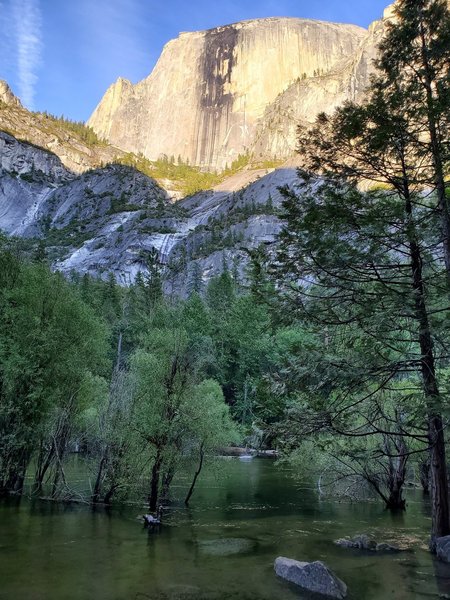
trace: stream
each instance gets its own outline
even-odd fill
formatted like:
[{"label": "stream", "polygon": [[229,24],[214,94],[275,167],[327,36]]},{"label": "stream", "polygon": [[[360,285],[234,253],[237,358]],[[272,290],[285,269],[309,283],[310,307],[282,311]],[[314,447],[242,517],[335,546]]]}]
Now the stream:
[{"label": "stream", "polygon": [[[450,566],[439,563],[426,551],[430,521],[428,508],[419,491],[408,491],[406,513],[392,515],[378,502],[351,503],[346,501],[320,500],[314,488],[294,479],[290,471],[267,459],[242,460],[230,458],[219,460],[202,475],[188,510],[181,504],[189,479],[179,479],[173,491],[174,500],[164,516],[164,525],[159,533],[149,534],[137,517],[144,512],[145,507],[129,506],[107,511],[78,504],[63,505],[46,501],[9,498],[0,502],[0,600],[7,600],[273,600],[299,600],[311,598],[275,576],[272,561],[280,555],[306,561],[323,560],[347,583],[350,600],[404,600],[432,598],[450,598]],[[373,534],[379,540],[398,544],[408,550],[394,555],[366,554],[336,546],[332,540],[357,533]]]}]

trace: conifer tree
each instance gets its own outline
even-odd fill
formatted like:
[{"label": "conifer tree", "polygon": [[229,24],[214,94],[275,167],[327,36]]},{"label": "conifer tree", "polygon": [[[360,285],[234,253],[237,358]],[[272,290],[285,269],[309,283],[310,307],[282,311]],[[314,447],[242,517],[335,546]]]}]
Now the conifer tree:
[{"label": "conifer tree", "polygon": [[[302,172],[306,191],[301,200],[291,191],[285,191],[288,227],[282,235],[282,249],[278,259],[282,272],[291,276],[290,304],[302,314],[314,307],[312,318],[328,327],[346,331],[350,322],[379,347],[389,373],[393,350],[397,353],[397,377],[411,369],[420,374],[424,401],[424,419],[427,424],[427,443],[431,453],[432,551],[436,538],[450,533],[448,488],[442,413],[444,401],[438,374],[438,340],[445,339],[442,322],[434,316],[446,311],[446,274],[450,273],[450,225],[444,178],[449,146],[448,107],[450,32],[447,7],[441,0],[399,0],[397,16],[382,46],[378,72],[373,80],[366,102],[361,105],[348,103],[330,116],[320,114],[313,128],[300,130],[299,147],[306,169]],[[432,196],[422,193],[430,185],[436,193],[442,231],[435,227],[435,207]],[[380,190],[362,196],[356,187],[369,181],[379,185]],[[413,358],[402,341],[418,344]],[[374,327],[373,316],[379,310],[377,319],[381,324]],[[343,373],[337,373],[338,380],[346,379]],[[384,325],[390,322],[390,331],[384,331]],[[300,281],[301,293],[294,292]],[[435,249],[444,248],[441,256]],[[380,370],[379,382],[384,380]]]},{"label": "conifer tree", "polygon": [[380,78],[385,90],[400,88],[402,95],[402,106],[410,123],[409,135],[414,139],[418,162],[422,164],[421,174],[423,183],[435,189],[437,197],[437,207],[440,214],[445,265],[450,278],[450,207],[446,192],[446,170],[449,166],[450,152],[449,136],[450,120],[450,13],[447,0],[399,0],[395,6],[395,17],[388,27],[388,32],[380,47],[381,56],[377,64]]}]

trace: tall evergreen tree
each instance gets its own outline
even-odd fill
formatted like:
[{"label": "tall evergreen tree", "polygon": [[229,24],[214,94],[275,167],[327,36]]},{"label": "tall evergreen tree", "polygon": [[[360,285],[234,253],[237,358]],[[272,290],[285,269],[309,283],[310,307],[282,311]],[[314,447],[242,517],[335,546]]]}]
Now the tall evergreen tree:
[{"label": "tall evergreen tree", "polygon": [[422,182],[435,188],[437,198],[437,207],[440,214],[445,265],[450,278],[450,208],[446,190],[449,185],[446,181],[446,170],[449,166],[450,152],[449,136],[450,120],[450,12],[447,0],[399,0],[395,6],[395,18],[389,25],[388,33],[380,46],[381,55],[377,64],[380,78],[385,90],[401,88],[403,96],[402,106],[410,122],[409,134],[414,139],[418,161],[421,165]]}]

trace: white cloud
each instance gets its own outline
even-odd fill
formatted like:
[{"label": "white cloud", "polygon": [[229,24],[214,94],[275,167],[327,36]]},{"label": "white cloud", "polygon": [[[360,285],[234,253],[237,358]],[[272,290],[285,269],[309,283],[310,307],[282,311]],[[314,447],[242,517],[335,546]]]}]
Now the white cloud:
[{"label": "white cloud", "polygon": [[39,0],[11,0],[13,30],[15,39],[18,89],[19,95],[24,105],[31,109],[33,108],[36,84],[38,80],[37,71],[41,62],[42,42],[42,18],[39,4]]}]

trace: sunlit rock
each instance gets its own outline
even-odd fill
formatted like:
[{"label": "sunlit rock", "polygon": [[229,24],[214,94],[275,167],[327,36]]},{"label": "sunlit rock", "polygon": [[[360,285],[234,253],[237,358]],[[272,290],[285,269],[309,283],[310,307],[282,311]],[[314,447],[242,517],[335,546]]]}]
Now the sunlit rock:
[{"label": "sunlit rock", "polygon": [[[319,79],[335,71],[340,63],[356,53],[368,31],[356,26],[293,18],[269,18],[242,22],[205,31],[184,33],[166,45],[159,60],[150,76],[135,85],[121,78],[110,87],[88,122],[98,134],[124,150],[143,153],[147,158],[154,160],[163,155],[181,157],[192,164],[221,169],[254,146],[258,123],[262,118],[267,107],[297,80]],[[320,105],[312,108],[315,115]]]},{"label": "sunlit rock", "polygon": [[320,561],[310,562],[301,562],[284,557],[278,557],[275,561],[275,571],[278,576],[311,592],[331,598],[344,599],[347,594],[347,585],[337,577],[325,564]]}]

